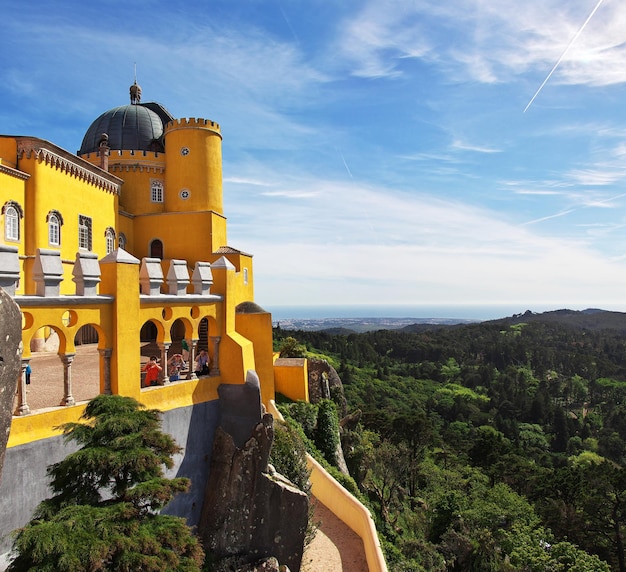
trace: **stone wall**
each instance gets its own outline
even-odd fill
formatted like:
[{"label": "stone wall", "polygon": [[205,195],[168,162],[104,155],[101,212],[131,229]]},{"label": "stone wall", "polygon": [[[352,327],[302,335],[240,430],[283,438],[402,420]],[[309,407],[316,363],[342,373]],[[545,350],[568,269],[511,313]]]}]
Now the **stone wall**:
[{"label": "stone wall", "polygon": [[[54,437],[7,449],[2,480],[0,484],[0,527],[0,555],[9,551],[11,547],[11,532],[29,521],[38,503],[50,495],[46,473],[47,466],[61,460],[76,448],[65,444],[63,437]],[[191,478],[192,486],[188,493],[178,495],[162,512],[169,514],[185,517],[190,526],[198,525],[204,494],[204,487],[208,477],[214,435],[219,416],[218,400],[164,412],[162,428],[185,450],[174,458],[175,466],[167,472],[166,477],[183,476]]]}]

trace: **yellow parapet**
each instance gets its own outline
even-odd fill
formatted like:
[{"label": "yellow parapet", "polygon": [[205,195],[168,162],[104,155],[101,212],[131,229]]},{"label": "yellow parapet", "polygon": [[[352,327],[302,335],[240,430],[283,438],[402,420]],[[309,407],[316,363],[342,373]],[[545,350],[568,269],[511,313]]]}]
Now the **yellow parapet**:
[{"label": "yellow parapet", "polygon": [[275,391],[295,401],[301,400],[305,401],[309,401],[308,382],[308,371],[307,360],[304,358],[277,358],[274,363],[274,369]]}]

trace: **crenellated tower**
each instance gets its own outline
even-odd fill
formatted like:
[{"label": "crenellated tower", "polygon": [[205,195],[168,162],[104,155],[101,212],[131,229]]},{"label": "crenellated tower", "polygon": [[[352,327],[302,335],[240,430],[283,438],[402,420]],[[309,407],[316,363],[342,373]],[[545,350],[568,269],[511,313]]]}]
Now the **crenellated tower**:
[{"label": "crenellated tower", "polygon": [[165,201],[165,211],[170,212],[201,211],[213,211],[218,214],[223,215],[222,168],[221,134],[219,126],[216,122],[200,118],[171,120],[165,127],[164,136],[166,156],[165,187],[167,191]]}]

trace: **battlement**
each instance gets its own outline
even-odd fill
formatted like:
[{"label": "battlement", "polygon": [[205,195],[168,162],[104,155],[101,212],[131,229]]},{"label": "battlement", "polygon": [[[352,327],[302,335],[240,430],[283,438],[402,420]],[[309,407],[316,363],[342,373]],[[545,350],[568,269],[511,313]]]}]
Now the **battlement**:
[{"label": "battlement", "polygon": [[[163,157],[165,153],[153,151],[137,150],[109,150],[109,157],[124,157],[135,158],[139,157],[152,158],[158,159]],[[100,152],[96,151],[96,152],[89,153],[81,155],[81,158],[86,159],[93,159],[100,158]]]},{"label": "battlement", "polygon": [[166,124],[164,132],[166,134],[171,131],[188,128],[197,129],[207,129],[221,136],[221,131],[218,123],[204,118],[179,118],[181,119],[176,119]]}]

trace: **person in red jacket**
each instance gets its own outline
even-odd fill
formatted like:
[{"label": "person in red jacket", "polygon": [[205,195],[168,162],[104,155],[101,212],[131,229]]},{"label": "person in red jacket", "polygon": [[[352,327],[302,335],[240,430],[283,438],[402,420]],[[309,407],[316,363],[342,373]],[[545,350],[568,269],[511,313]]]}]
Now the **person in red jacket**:
[{"label": "person in red jacket", "polygon": [[145,386],[153,386],[158,384],[159,372],[162,371],[162,367],[158,364],[158,360],[157,356],[151,356],[149,361],[145,365],[142,370],[146,372],[145,381]]}]

